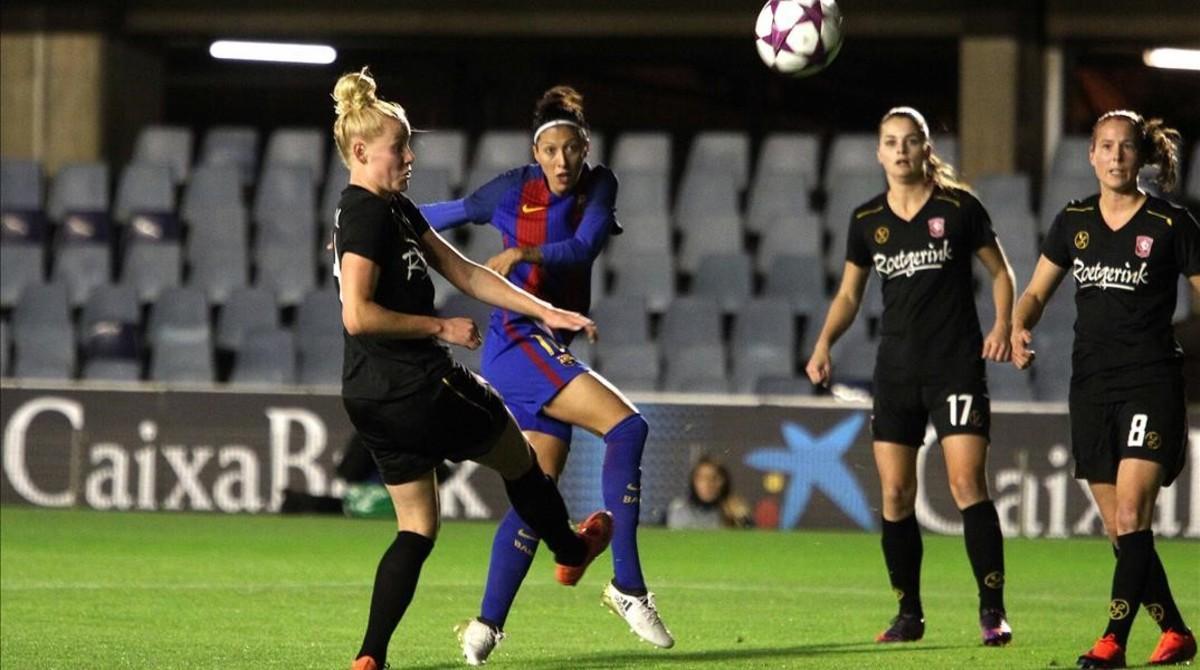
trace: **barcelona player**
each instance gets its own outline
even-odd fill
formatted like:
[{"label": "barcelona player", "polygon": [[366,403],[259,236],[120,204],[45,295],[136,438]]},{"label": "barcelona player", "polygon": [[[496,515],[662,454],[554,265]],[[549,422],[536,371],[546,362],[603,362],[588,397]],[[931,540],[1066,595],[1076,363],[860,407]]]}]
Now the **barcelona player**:
[{"label": "barcelona player", "polygon": [[[495,386],[535,450],[542,468],[554,478],[560,475],[567,459],[573,425],[603,437],[606,447],[602,473],[603,504],[613,515],[613,579],[603,588],[602,601],[642,639],[666,649],[675,642],[659,616],[653,594],[647,590],[637,546],[641,488],[641,460],[649,426],[635,406],[614,387],[575,358],[568,349],[573,332],[549,329],[523,314],[502,308],[493,310],[482,356],[482,374]],[[426,205],[420,209],[435,229],[443,230],[467,223],[490,223],[501,232],[505,248],[485,264],[535,296],[585,314],[589,307],[592,264],[612,233],[620,230],[615,218],[617,181],[610,169],[586,165],[590,137],[580,94],[569,86],[556,86],[545,92],[536,105],[532,126],[532,163],[501,174],[464,199]],[[483,663],[504,635],[503,628],[515,596],[532,562],[540,536],[512,509],[498,526],[480,615],[458,628],[465,659],[472,665]]]},{"label": "barcelona player", "polygon": [[[882,547],[890,581],[899,601],[899,613],[876,639],[880,644],[921,640],[926,625],[919,591],[923,547],[915,512],[917,488],[917,450],[923,445],[927,423],[931,420],[943,449],[952,496],[962,516],[966,550],[978,587],[982,644],[1001,647],[1013,638],[1004,605],[1004,544],[996,508],[986,489],[986,461],[989,445],[990,405],[985,376],[985,361],[1009,361],[1009,341],[1014,282],[1011,269],[998,242],[985,209],[933,150],[927,123],[918,110],[900,106],[887,112],[880,123],[877,156],[887,178],[888,190],[857,208],[851,218],[842,280],[806,369],[813,384],[828,384],[832,372],[831,347],[854,320],[872,267],[881,281],[884,307],[874,378],[873,449],[882,489]],[[973,299],[971,257],[979,259],[990,274],[996,321],[984,337]]]},{"label": "barcelona player", "polygon": [[1158,491],[1171,484],[1183,468],[1187,447],[1187,423],[1181,350],[1173,335],[1171,320],[1181,274],[1187,277],[1194,291],[1200,291],[1200,227],[1188,211],[1138,189],[1138,173],[1146,164],[1159,167],[1158,182],[1165,192],[1172,189],[1178,174],[1180,135],[1157,119],[1147,120],[1133,111],[1119,110],[1103,114],[1094,125],[1088,157],[1099,183],[1099,194],[1068,203],[1056,218],[1044,242],[1040,259],[1013,316],[1013,364],[1022,369],[1033,363],[1032,333],[1049,299],[1069,270],[1074,280],[1076,310],[1069,405],[1075,476],[1087,481],[1117,556],[1112,583],[1108,627],[1095,645],[1078,659],[1079,668],[1125,668],[1125,647],[1140,602],[1162,629],[1160,640],[1149,660],[1150,665],[1178,664],[1194,659],[1198,647],[1172,596],[1165,569],[1155,549],[1151,525]]}]

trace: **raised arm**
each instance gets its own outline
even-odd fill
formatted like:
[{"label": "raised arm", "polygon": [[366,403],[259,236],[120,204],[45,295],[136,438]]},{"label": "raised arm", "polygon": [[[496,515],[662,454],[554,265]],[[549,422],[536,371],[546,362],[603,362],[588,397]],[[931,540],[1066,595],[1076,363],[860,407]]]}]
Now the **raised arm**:
[{"label": "raised arm", "polygon": [[483,224],[490,221],[494,210],[503,195],[515,182],[519,181],[519,169],[509,171],[493,179],[468,196],[460,199],[419,205],[419,209],[433,229],[441,231],[454,228],[468,223]]},{"label": "raised arm", "polygon": [[813,384],[828,385],[832,374],[831,348],[852,323],[858,312],[869,275],[869,268],[847,261],[844,266],[841,283],[837,292],[831,301],[825,321],[805,370]]},{"label": "raised arm", "polygon": [[1022,293],[1014,311],[1011,337],[1012,349],[1012,360],[1017,369],[1024,369],[1033,363],[1034,351],[1028,347],[1032,342],[1031,330],[1039,321],[1050,298],[1065,275],[1065,269],[1057,265],[1042,254],[1039,260],[1029,284]]},{"label": "raised arm", "polygon": [[993,326],[985,338],[981,355],[984,359],[1000,362],[1010,361],[1011,357],[1011,322],[1015,288],[1015,282],[1012,269],[998,240],[977,249],[976,254],[992,279],[992,289],[996,318]]}]

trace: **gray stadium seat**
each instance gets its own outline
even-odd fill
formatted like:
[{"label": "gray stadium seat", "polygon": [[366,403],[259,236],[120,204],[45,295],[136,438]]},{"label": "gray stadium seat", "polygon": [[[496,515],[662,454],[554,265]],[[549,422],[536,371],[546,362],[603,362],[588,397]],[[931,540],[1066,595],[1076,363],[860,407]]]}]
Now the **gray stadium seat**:
[{"label": "gray stadium seat", "polygon": [[650,312],[662,313],[675,296],[673,258],[669,252],[635,252],[611,257],[610,267],[613,271],[613,284],[609,296],[632,297],[643,297]]},{"label": "gray stadium seat", "polygon": [[34,285],[27,287],[13,312],[12,321],[14,350],[12,376],[20,378],[71,379],[74,373],[76,354],[74,332],[71,323],[66,286],[60,284]]},{"label": "gray stadium seat", "polygon": [[479,139],[468,176],[465,194],[469,194],[503,172],[532,162],[531,139],[528,132],[523,130],[490,130],[484,132]]},{"label": "gray stadium seat", "polygon": [[134,289],[128,286],[108,285],[97,288],[83,308],[79,326],[79,339],[83,356],[82,378],[94,380],[136,381],[140,376],[141,369],[138,330],[140,319],[140,308]]},{"label": "gray stadium seat", "polygon": [[141,312],[136,292],[133,287],[121,284],[110,284],[98,287],[81,309],[79,325],[80,338],[85,339],[88,333],[101,323],[112,322],[131,325],[136,328],[141,322]]},{"label": "gray stadium seat", "polygon": [[724,312],[732,313],[749,300],[753,289],[753,273],[751,260],[747,254],[737,252],[733,253],[705,255],[700,261],[692,283],[692,294],[699,297],[713,298]]},{"label": "gray stadium seat", "polygon": [[886,190],[886,182],[881,171],[863,174],[844,175],[834,182],[827,185],[829,196],[825,214],[826,225],[833,237],[833,248],[840,253],[833,254],[839,258],[838,268],[842,267],[840,261],[844,258],[845,242],[846,236],[854,210],[868,200]]},{"label": "gray stadium seat", "polygon": [[818,136],[811,134],[788,133],[772,133],[765,138],[760,148],[756,172],[756,180],[786,175],[794,179],[798,178],[811,188],[819,183],[819,170],[820,148]]},{"label": "gray stadium seat", "polygon": [[97,381],[138,382],[141,377],[141,364],[135,360],[99,358],[101,359],[91,359],[84,362],[81,376],[83,380]]},{"label": "gray stadium seat", "polygon": [[[1032,214],[1000,213],[992,215],[993,228],[996,233],[1005,252],[1014,268],[1019,264],[1023,268],[1027,267],[1032,271],[1032,266],[1025,262],[1027,258],[1032,258],[1035,265],[1037,256],[1040,252],[1037,242],[1037,233],[1036,222]],[[1027,282],[1031,275],[1017,278],[1019,282]]]},{"label": "gray stadium seat", "polygon": [[[276,226],[261,227],[257,240],[255,257],[257,270],[255,285],[273,290],[279,303],[284,306],[294,305],[309,291],[315,287],[317,270],[314,233],[281,233]],[[296,219],[305,227],[316,223],[312,220],[305,221],[299,215]]]},{"label": "gray stadium seat", "polygon": [[622,234],[609,237],[608,251],[605,255],[605,264],[611,264],[619,256],[633,253],[646,252],[671,253],[671,233],[669,221],[666,215],[643,215],[634,213],[620,216],[620,222],[623,228]]},{"label": "gray stadium seat", "polygon": [[170,240],[154,242],[141,238],[134,238],[132,242],[126,246],[123,264],[122,281],[136,287],[141,302],[153,302],[163,290],[179,286],[181,282],[182,268],[182,247],[178,241]]},{"label": "gray stadium seat", "polygon": [[[257,188],[253,208],[254,219],[261,225],[265,222],[275,223],[284,222],[286,228],[294,227],[290,221],[298,214],[307,217],[314,217],[316,212],[315,190],[311,182],[308,168],[291,166],[271,166],[264,171]],[[309,218],[302,222],[307,225]]]},{"label": "gray stadium seat", "polygon": [[767,272],[776,257],[783,255],[812,257],[816,258],[822,255],[822,228],[820,218],[814,213],[804,210],[793,212],[790,216],[779,221],[765,232],[758,246],[757,264],[760,271]]},{"label": "gray stadium seat", "polygon": [[673,216],[677,229],[686,229],[694,220],[707,218],[740,219],[737,190],[727,176],[717,173],[692,173],[684,177],[680,187]]},{"label": "gray stadium seat", "polygon": [[[492,307],[465,295],[460,294],[450,297],[439,313],[442,318],[461,317],[469,318],[474,322],[480,333],[486,337]],[[481,371],[481,361],[482,347],[472,350],[456,346],[450,346],[450,352],[452,357],[470,369],[477,372]]]},{"label": "gray stadium seat", "polygon": [[172,181],[170,168],[164,165],[142,164],[130,164],[122,171],[115,199],[113,217],[117,222],[126,223],[137,213],[175,213],[175,187]]},{"label": "gray stadium seat", "polygon": [[263,171],[266,172],[278,167],[302,168],[307,172],[311,185],[315,186],[321,183],[325,176],[325,133],[316,127],[282,127],[274,130],[269,136],[263,160]]},{"label": "gray stadium seat", "polygon": [[188,285],[204,292],[210,302],[217,304],[223,303],[233,289],[246,285],[248,280],[247,224],[245,210],[240,208],[223,210],[206,210],[193,219],[187,249],[187,259],[190,270]]},{"label": "gray stadium seat", "polygon": [[245,210],[245,205],[241,191],[242,187],[237,172],[226,165],[201,165],[194,170],[191,180],[186,185],[180,210],[180,218],[192,224],[215,211],[224,212],[231,210]]},{"label": "gray stadium seat", "polygon": [[261,384],[285,385],[294,383],[296,379],[296,353],[293,335],[288,331],[277,328],[253,328],[247,332],[244,343],[237,354],[230,382],[238,385]]},{"label": "gray stadium seat", "polygon": [[698,271],[701,258],[707,255],[737,253],[742,251],[741,220],[735,216],[701,216],[690,220],[684,220],[682,224],[684,235],[677,257],[678,266],[683,272],[691,274]]},{"label": "gray stadium seat", "polygon": [[847,175],[867,175],[882,178],[882,169],[877,160],[879,137],[877,133],[846,133],[835,136],[831,145],[826,165],[824,182],[827,189],[831,188],[838,180]]},{"label": "gray stadium seat", "polygon": [[663,387],[665,391],[697,393],[729,393],[730,385],[726,375],[727,362],[724,347],[719,344],[690,344],[677,347],[667,342],[663,353],[666,367]]},{"label": "gray stadium seat", "polygon": [[870,337],[868,319],[860,314],[834,345],[831,352],[834,382],[867,383],[873,378],[877,342]]},{"label": "gray stadium seat", "polygon": [[112,264],[107,215],[88,216],[83,214],[68,214],[64,221],[55,252],[52,279],[66,283],[72,305],[81,305],[94,288],[110,282],[112,275]]},{"label": "gray stadium seat", "polygon": [[803,375],[764,375],[757,378],[754,385],[754,393],[761,395],[790,396],[813,396],[813,386],[808,378]]},{"label": "gray stadium seat", "polygon": [[590,315],[599,329],[601,341],[613,344],[629,344],[650,342],[649,322],[645,299],[639,296],[616,297],[611,296],[595,303]]},{"label": "gray stadium seat", "polygon": [[767,233],[781,222],[794,220],[799,217],[816,217],[809,205],[809,196],[810,184],[801,174],[776,173],[757,176],[751,187],[747,209],[746,224],[747,230],[758,233]]},{"label": "gray stadium seat", "polygon": [[136,139],[132,161],[135,163],[164,165],[170,169],[173,183],[178,184],[187,182],[192,155],[193,135],[191,129],[184,127],[151,125],[142,128]]},{"label": "gray stadium seat", "polygon": [[417,204],[446,201],[453,198],[453,191],[450,171],[445,168],[422,166],[414,171],[406,195]]},{"label": "gray stadium seat", "polygon": [[167,383],[212,383],[215,378],[210,339],[195,332],[166,333],[154,347],[151,354],[150,380]]},{"label": "gray stadium seat", "polygon": [[211,335],[208,311],[208,304],[203,293],[193,288],[174,288],[163,292],[154,304],[150,314],[147,329],[147,338],[151,346],[157,346],[165,338],[176,336],[179,341],[195,342],[202,340],[210,349]]},{"label": "gray stadium seat", "polygon": [[262,288],[240,287],[232,291],[222,308],[217,322],[215,344],[217,348],[236,352],[241,350],[247,333],[256,329],[278,329],[280,318],[274,295],[269,291]]},{"label": "gray stadium seat", "polygon": [[27,286],[44,283],[45,252],[41,243],[19,243],[0,242],[0,308],[6,309],[14,306]]},{"label": "gray stadium seat", "polygon": [[335,336],[326,335],[297,339],[298,356],[298,383],[305,385],[318,385],[329,386],[341,384],[344,349],[344,337],[340,334]]},{"label": "gray stadium seat", "polygon": [[[458,189],[462,185],[466,169],[467,139],[464,132],[455,130],[436,130],[438,131],[421,132],[414,135],[412,143],[413,150],[417,157],[417,169],[414,176],[420,172],[429,169],[444,170],[448,174],[449,184],[452,189]],[[509,167],[514,167],[520,164],[519,159]]]},{"label": "gray stadium seat", "polygon": [[824,268],[820,257],[812,256],[797,256],[782,254],[774,257],[766,272],[763,293],[765,297],[775,297],[788,300],[797,314],[802,313],[811,318],[815,316],[819,317],[827,302],[826,285]]},{"label": "gray stadium seat", "polygon": [[109,208],[109,174],[108,167],[101,163],[76,163],[63,166],[53,178],[47,204],[47,213],[53,221],[62,221],[67,214],[73,212],[107,212]]},{"label": "gray stadium seat", "polygon": [[652,342],[633,343],[607,342],[603,337],[596,344],[594,365],[602,376],[623,391],[629,392],[646,391],[654,391],[658,389],[662,366],[657,346]]},{"label": "gray stadium seat", "polygon": [[740,392],[754,392],[759,378],[766,376],[791,375],[795,366],[795,348],[794,317],[790,303],[778,298],[761,298],[745,304],[737,314],[732,339],[732,378],[734,390]]},{"label": "gray stadium seat", "polygon": [[461,293],[458,288],[449,282],[443,275],[436,271],[431,271],[429,276],[434,286],[434,305],[436,309],[440,309],[451,296]]},{"label": "gray stadium seat", "polygon": [[1014,174],[993,174],[978,178],[973,184],[978,197],[993,219],[1006,215],[1011,216],[1032,215],[1031,187],[1029,175],[1022,173]]},{"label": "gray stadium seat", "polygon": [[1033,345],[1038,354],[1037,359],[1031,369],[1034,399],[1040,402],[1067,402],[1070,387],[1073,334],[1069,332],[1049,332],[1041,328],[1035,328]]},{"label": "gray stadium seat", "polygon": [[719,345],[722,340],[722,324],[720,308],[716,302],[710,298],[698,297],[681,297],[675,299],[664,314],[657,339],[665,349],[688,345]]},{"label": "gray stadium seat", "polygon": [[258,133],[254,128],[242,126],[217,126],[209,129],[204,138],[199,161],[200,166],[223,166],[235,168],[239,181],[243,185],[251,184],[257,171]]},{"label": "gray stadium seat", "polygon": [[750,164],[749,156],[750,150],[749,136],[743,131],[705,131],[699,133],[693,138],[685,167],[684,174],[719,174],[731,181],[737,190],[745,189],[748,179]]},{"label": "gray stadium seat", "polygon": [[659,217],[666,218],[670,216],[669,201],[669,172],[660,172],[648,170],[631,170],[617,174],[620,180],[617,198],[617,210],[620,221],[632,217]]},{"label": "gray stadium seat", "polygon": [[665,132],[628,132],[619,135],[614,145],[609,163],[620,177],[630,172],[648,172],[669,176],[672,162],[672,143],[670,135]]},{"label": "gray stadium seat", "polygon": [[955,168],[956,172],[961,172],[960,157],[957,136],[946,134],[934,134],[932,141],[933,150],[944,162],[948,162]]},{"label": "gray stadium seat", "polygon": [[1033,400],[1033,388],[1030,371],[1019,370],[1009,362],[1003,363],[988,362],[987,367],[987,385],[990,398],[995,401],[1029,402]]},{"label": "gray stadium seat", "polygon": [[304,340],[317,337],[341,337],[343,332],[341,303],[334,288],[325,288],[308,293],[297,307],[295,325],[296,336]]},{"label": "gray stadium seat", "polygon": [[607,157],[607,142],[604,133],[592,129],[589,134],[589,150],[587,158],[587,163],[593,166],[606,164],[605,160]]},{"label": "gray stadium seat", "polygon": [[1064,177],[1088,177],[1095,184],[1094,171],[1088,159],[1088,153],[1091,139],[1089,135],[1063,135],[1055,149],[1050,172],[1048,178],[1053,179]]},{"label": "gray stadium seat", "polygon": [[38,211],[43,209],[42,167],[39,161],[0,158],[0,212],[21,211]]},{"label": "gray stadium seat", "polygon": [[490,226],[472,226],[469,230],[470,236],[461,251],[469,258],[480,264],[484,263],[489,259],[503,250],[503,241],[498,231]]}]

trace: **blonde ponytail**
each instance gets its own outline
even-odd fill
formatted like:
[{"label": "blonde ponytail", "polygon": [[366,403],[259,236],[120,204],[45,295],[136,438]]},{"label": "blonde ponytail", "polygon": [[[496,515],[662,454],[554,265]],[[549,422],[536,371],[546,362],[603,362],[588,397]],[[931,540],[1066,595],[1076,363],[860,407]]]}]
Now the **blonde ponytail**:
[{"label": "blonde ponytail", "polygon": [[356,137],[370,140],[382,133],[386,118],[399,120],[407,129],[409,126],[404,109],[399,105],[379,98],[376,93],[377,85],[368,68],[364,67],[358,72],[344,74],[338,80],[332,93],[337,117],[333,125],[334,138],[344,165],[350,166],[351,140]]}]

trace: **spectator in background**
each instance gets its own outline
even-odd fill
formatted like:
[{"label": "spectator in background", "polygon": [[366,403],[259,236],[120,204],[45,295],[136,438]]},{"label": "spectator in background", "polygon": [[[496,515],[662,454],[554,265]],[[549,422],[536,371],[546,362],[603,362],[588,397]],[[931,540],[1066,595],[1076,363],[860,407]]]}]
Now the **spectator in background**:
[{"label": "spectator in background", "polygon": [[668,508],[666,524],[670,529],[695,529],[744,528],[753,526],[750,508],[742,498],[732,493],[730,476],[727,467],[710,457],[702,457],[694,465],[690,474],[688,495],[675,498]]}]

